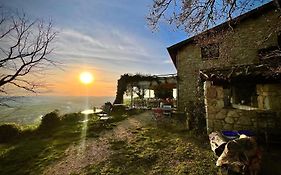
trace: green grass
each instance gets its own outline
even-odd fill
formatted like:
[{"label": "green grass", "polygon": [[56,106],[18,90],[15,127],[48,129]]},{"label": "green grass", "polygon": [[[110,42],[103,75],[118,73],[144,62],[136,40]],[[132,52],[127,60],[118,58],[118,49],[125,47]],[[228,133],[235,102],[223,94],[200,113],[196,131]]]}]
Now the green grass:
[{"label": "green grass", "polygon": [[113,140],[110,142],[113,153],[107,160],[95,165],[88,166],[85,170],[87,174],[115,174],[113,175],[122,174],[172,174],[170,175],[179,174],[204,175],[209,174],[216,174],[217,170],[215,166],[215,159],[212,152],[210,150],[208,142],[203,138],[196,138],[190,135],[186,132],[170,132],[164,129],[149,127],[132,131],[136,137],[130,142],[123,140]]},{"label": "green grass", "polygon": [[[54,162],[64,157],[64,153],[67,148],[72,144],[77,144],[81,141],[81,137],[83,125],[84,115],[76,113],[68,114],[64,116],[60,116],[60,120],[59,125],[44,127],[36,127],[34,126],[26,127],[21,131],[21,135],[12,140],[7,143],[0,143],[0,174],[11,174],[15,175],[30,174],[41,174],[44,169],[49,165]],[[112,129],[115,121],[118,121],[124,119],[124,117],[117,117],[109,121],[100,121],[97,116],[93,115],[88,115],[88,122],[87,133],[86,138],[94,137],[98,137],[101,132],[107,129]]]},{"label": "green grass", "polygon": [[[116,140],[113,137],[110,141],[110,149],[113,153],[104,161],[90,165],[83,170],[85,174],[162,174],[192,174],[196,175],[215,174],[217,170],[215,166],[215,159],[210,149],[208,139],[194,136],[195,135],[185,131],[173,130],[165,125],[159,127],[151,126],[130,130],[133,134],[132,140]],[[71,145],[80,143],[85,116],[81,114],[68,114],[60,117],[59,125],[47,125],[50,127],[40,127],[30,126],[23,129],[20,136],[4,144],[0,144],[0,174],[11,174],[15,175],[28,174],[41,174],[46,167],[64,158],[65,150]],[[124,120],[127,116],[117,116],[107,121],[100,121],[96,115],[89,115],[88,118],[86,139],[93,138],[98,138],[104,131],[113,129],[119,121]]]}]

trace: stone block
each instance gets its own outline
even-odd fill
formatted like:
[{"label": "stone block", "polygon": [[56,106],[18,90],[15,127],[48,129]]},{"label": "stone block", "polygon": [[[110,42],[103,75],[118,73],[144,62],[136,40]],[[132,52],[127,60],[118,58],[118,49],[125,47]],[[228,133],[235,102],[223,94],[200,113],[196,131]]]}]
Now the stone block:
[{"label": "stone block", "polygon": [[224,122],[220,120],[214,120],[213,123],[214,129],[217,130],[221,130],[222,129],[224,124],[223,125]]},{"label": "stone block", "polygon": [[281,96],[267,96],[265,99],[265,105],[266,109],[280,110],[281,108]]},{"label": "stone block", "polygon": [[237,124],[245,126],[251,126],[252,124],[251,118],[248,116],[241,116],[237,122]]},{"label": "stone block", "polygon": [[206,103],[205,103],[208,107],[212,106],[216,106],[217,100],[215,99],[206,99]]},{"label": "stone block", "polygon": [[264,102],[264,96],[261,96],[261,95],[257,97],[258,104],[258,108],[261,109],[265,109]]},{"label": "stone block", "polygon": [[223,99],[221,100],[217,100],[216,103],[216,108],[220,109],[223,108],[224,108],[224,103]]},{"label": "stone block", "polygon": [[216,114],[216,119],[225,119],[227,115],[227,111],[223,109]]},{"label": "stone block", "polygon": [[240,116],[238,112],[235,111],[237,110],[231,110],[227,113],[227,117],[235,118],[239,118]]},{"label": "stone block", "polygon": [[206,116],[206,118],[211,119],[215,119],[215,114],[209,113],[207,113]]},{"label": "stone block", "polygon": [[208,99],[207,101],[206,99],[205,108],[208,113],[216,113],[221,110],[220,109],[220,108],[217,107],[217,100],[213,99]]},{"label": "stone block", "polygon": [[234,124],[233,129],[234,130],[241,130],[245,127],[243,126],[238,124]]},{"label": "stone block", "polygon": [[206,89],[206,98],[210,98],[213,99],[217,97],[217,92],[215,87],[213,86],[212,86]]},{"label": "stone block", "polygon": [[256,89],[258,94],[261,94],[265,92],[272,92],[276,93],[281,94],[281,84],[258,84],[257,86],[256,84]]},{"label": "stone block", "polygon": [[233,124],[234,123],[234,119],[233,118],[228,116],[228,117],[225,118],[225,123],[229,124]]},{"label": "stone block", "polygon": [[217,98],[220,99],[224,99],[224,91],[223,87],[217,86],[216,91],[217,89]]},{"label": "stone block", "polygon": [[280,110],[281,108],[281,96],[275,96],[269,95],[271,96],[258,96],[258,105],[259,109],[269,109]]},{"label": "stone block", "polygon": [[274,92],[280,94],[281,94],[281,84],[267,84],[263,87],[266,87],[268,92]]},{"label": "stone block", "polygon": [[214,106],[210,106],[206,108],[208,109],[207,112],[208,113],[216,115],[220,110],[221,109],[219,109]]},{"label": "stone block", "polygon": [[255,110],[238,110],[236,111],[239,116],[242,117],[246,117],[250,119],[251,119],[257,116],[257,111]]},{"label": "stone block", "polygon": [[281,95],[279,92],[263,92],[259,95],[266,96],[276,96]]}]

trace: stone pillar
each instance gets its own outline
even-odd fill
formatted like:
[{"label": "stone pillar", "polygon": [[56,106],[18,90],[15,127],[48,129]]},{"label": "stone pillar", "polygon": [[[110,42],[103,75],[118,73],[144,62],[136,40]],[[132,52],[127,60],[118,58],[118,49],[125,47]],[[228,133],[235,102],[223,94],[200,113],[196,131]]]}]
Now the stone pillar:
[{"label": "stone pillar", "polygon": [[219,115],[221,110],[224,108],[224,94],[223,87],[220,86],[216,86],[212,85],[210,81],[206,81],[204,84],[204,90],[205,104],[206,114],[207,132],[209,133],[220,127],[222,127],[218,125],[222,125],[220,120],[224,120],[222,119],[226,116],[220,117],[217,121],[217,115]]},{"label": "stone pillar", "polygon": [[281,84],[259,84],[256,86],[258,97],[258,108],[260,109],[264,109],[269,110],[267,109],[276,110],[281,110]]}]

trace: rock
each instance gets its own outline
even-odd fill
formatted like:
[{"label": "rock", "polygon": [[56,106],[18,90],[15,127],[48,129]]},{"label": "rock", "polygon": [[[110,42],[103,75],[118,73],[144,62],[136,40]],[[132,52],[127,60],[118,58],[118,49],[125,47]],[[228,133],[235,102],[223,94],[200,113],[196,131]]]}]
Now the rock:
[{"label": "rock", "polygon": [[217,119],[225,119],[226,117],[227,111],[225,110],[221,110],[221,111],[217,113],[216,118]]},{"label": "rock", "polygon": [[223,108],[224,106],[224,101],[222,100],[217,100],[216,107],[219,108]]},{"label": "rock", "polygon": [[252,123],[250,117],[246,116],[242,116],[244,117],[240,117],[237,123],[237,124],[242,125],[252,126]]},{"label": "rock", "polygon": [[226,117],[225,120],[226,123],[229,124],[233,124],[234,123],[234,119],[231,117]]},{"label": "rock", "polygon": [[281,84],[262,84],[264,85],[259,85],[257,86],[258,92],[281,92],[280,90]]},{"label": "rock", "polygon": [[242,129],[241,125],[234,124],[233,129],[236,130],[241,130]]},{"label": "rock", "polygon": [[221,130],[223,127],[223,121],[219,120],[215,120],[213,121],[214,129],[217,130]]},{"label": "rock", "polygon": [[227,114],[227,117],[235,118],[239,118],[240,117],[238,113],[234,110],[230,110]]},{"label": "rock", "polygon": [[265,109],[264,102],[264,96],[258,96],[257,98],[258,104],[258,108],[261,109]]},{"label": "rock", "polygon": [[215,114],[211,113],[209,113],[205,116],[209,119],[215,119]]},{"label": "rock", "polygon": [[217,87],[217,98],[219,99],[223,99],[224,97],[224,89],[221,87]]},{"label": "rock", "polygon": [[219,112],[219,108],[218,110],[215,106],[207,106],[206,109],[207,113],[210,114],[214,114],[214,115]]},{"label": "rock", "polygon": [[207,87],[206,97],[208,98],[212,98],[212,99],[217,97],[217,92],[215,87],[209,87],[208,89]]}]

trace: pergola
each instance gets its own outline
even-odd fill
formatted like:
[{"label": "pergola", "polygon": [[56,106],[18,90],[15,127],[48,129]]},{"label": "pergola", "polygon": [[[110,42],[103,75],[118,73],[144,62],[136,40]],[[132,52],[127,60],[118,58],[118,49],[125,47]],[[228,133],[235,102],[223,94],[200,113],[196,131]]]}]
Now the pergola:
[{"label": "pergola", "polygon": [[[142,89],[146,89],[153,90],[161,88],[171,89],[176,88],[177,82],[177,75],[175,74],[161,75],[142,75],[138,74],[134,75],[125,74],[121,76],[121,77],[118,81],[116,98],[114,102],[114,104],[122,104],[123,102],[123,96],[125,92],[126,91],[130,88],[138,87],[138,88]],[[133,96],[133,94],[131,90],[131,99]]]}]

